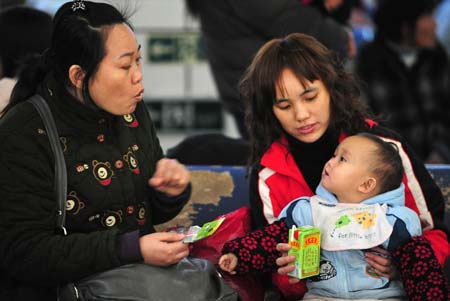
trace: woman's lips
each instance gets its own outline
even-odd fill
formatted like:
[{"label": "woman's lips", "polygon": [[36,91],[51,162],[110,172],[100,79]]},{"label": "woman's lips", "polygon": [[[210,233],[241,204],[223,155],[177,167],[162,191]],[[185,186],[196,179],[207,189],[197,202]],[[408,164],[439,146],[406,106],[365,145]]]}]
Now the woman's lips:
[{"label": "woman's lips", "polygon": [[144,91],[144,89],[142,89],[139,93],[135,95],[135,98],[139,99],[137,100],[142,100]]},{"label": "woman's lips", "polygon": [[302,134],[308,134],[314,131],[316,127],[316,124],[311,124],[313,125],[309,125],[298,128],[297,131]]}]

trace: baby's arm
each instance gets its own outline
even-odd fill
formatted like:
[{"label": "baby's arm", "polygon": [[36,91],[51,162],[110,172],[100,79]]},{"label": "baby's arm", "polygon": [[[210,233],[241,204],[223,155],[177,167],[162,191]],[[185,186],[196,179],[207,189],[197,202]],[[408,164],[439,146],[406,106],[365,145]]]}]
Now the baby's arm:
[{"label": "baby's arm", "polygon": [[223,255],[222,255],[219,260],[219,265],[221,269],[233,275],[237,272],[233,270],[236,268],[238,262],[238,258],[232,253],[228,253]]},{"label": "baby's arm", "polygon": [[277,270],[276,259],[282,255],[276,249],[276,245],[281,242],[287,243],[288,233],[289,230],[283,218],[260,229],[256,230],[245,236],[226,242],[222,250],[222,254],[233,253],[237,258],[237,263],[233,270],[238,274],[245,274],[251,272],[269,272]]}]

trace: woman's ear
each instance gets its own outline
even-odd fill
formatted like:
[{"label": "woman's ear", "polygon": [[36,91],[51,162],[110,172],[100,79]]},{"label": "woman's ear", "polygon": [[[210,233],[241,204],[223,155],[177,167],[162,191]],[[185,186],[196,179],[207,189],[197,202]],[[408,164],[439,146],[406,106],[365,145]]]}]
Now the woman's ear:
[{"label": "woman's ear", "polygon": [[82,68],[78,65],[72,65],[69,69],[69,78],[72,84],[77,90],[81,90],[83,86],[83,82],[85,75],[85,73]]},{"label": "woman's ear", "polygon": [[373,177],[368,177],[360,184],[358,188],[359,192],[366,194],[372,193],[375,189],[377,185],[377,180]]}]

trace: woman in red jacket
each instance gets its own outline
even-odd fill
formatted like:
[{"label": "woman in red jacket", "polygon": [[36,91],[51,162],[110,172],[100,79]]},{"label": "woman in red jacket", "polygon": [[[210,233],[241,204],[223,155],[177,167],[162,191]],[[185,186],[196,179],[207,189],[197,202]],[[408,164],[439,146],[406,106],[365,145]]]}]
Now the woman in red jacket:
[{"label": "woman in red jacket", "polygon": [[[243,78],[240,86],[246,109],[246,120],[250,138],[251,150],[250,161],[251,167],[250,186],[253,226],[257,228],[275,220],[282,209],[292,200],[305,195],[313,195],[321,176],[321,167],[331,157],[338,143],[345,137],[362,131],[370,132],[396,144],[400,151],[405,171],[404,177],[406,205],[418,213],[423,224],[424,236],[411,240],[391,255],[379,248],[366,252],[368,266],[372,267],[379,276],[395,277],[398,269],[409,297],[424,300],[445,300],[448,294],[448,284],[444,279],[441,266],[450,254],[450,245],[442,226],[444,207],[443,196],[423,164],[405,140],[393,131],[374,121],[369,111],[359,99],[359,90],[356,79],[344,70],[343,66],[329,50],[312,37],[301,34],[291,34],[284,38],[271,40],[260,49]],[[274,283],[286,298],[301,298],[306,289],[303,282],[289,286],[287,275],[273,275]],[[284,263],[290,258],[285,257],[277,262]]]}]

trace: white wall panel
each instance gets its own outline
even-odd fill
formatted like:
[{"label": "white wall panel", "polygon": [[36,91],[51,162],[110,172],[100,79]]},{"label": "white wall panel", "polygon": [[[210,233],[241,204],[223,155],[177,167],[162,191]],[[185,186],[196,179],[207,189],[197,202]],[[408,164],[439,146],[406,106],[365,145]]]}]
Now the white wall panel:
[{"label": "white wall panel", "polygon": [[139,31],[146,28],[174,28],[178,29],[184,27],[186,22],[185,6],[183,0],[129,0],[130,2],[134,2],[138,9],[131,19],[132,23]]},{"label": "white wall panel", "polygon": [[146,99],[150,98],[184,98],[184,67],[181,65],[173,65],[169,64],[153,65],[147,64],[143,66],[144,77],[145,95]]},{"label": "white wall panel", "polygon": [[192,82],[193,86],[192,89],[192,93],[198,97],[213,98],[218,98],[218,95],[214,81],[211,71],[207,62],[203,62],[205,63],[200,63],[192,66]]}]

